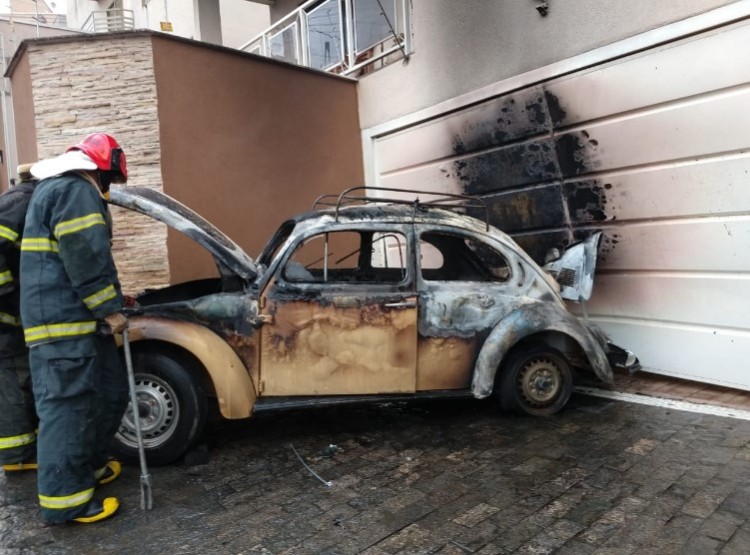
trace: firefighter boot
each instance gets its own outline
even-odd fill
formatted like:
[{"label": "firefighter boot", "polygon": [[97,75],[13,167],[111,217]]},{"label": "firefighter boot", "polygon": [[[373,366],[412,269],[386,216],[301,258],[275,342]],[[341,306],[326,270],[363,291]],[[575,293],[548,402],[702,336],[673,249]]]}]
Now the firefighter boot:
[{"label": "firefighter boot", "polygon": [[97,485],[103,485],[112,482],[120,475],[122,470],[121,465],[118,460],[109,460],[104,467],[96,471],[95,476],[97,480]]},{"label": "firefighter boot", "polygon": [[5,464],[1,466],[6,473],[11,472],[16,472],[30,470],[37,470],[39,465],[35,462],[30,461],[28,462],[24,462]]},{"label": "firefighter boot", "polygon": [[118,510],[119,502],[117,498],[113,497],[110,497],[103,500],[94,500],[90,501],[84,514],[74,519],[75,522],[88,524],[103,520],[113,515]]}]

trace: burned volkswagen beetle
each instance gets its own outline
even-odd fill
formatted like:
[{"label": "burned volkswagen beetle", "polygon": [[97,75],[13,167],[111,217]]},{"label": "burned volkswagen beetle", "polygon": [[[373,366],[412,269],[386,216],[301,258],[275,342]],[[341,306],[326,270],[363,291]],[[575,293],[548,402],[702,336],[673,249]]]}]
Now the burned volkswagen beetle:
[{"label": "burned volkswagen beetle", "polygon": [[[138,298],[139,307],[130,313],[130,335],[135,367],[141,425],[149,460],[163,464],[181,456],[201,432],[212,404],[227,419],[244,419],[261,410],[398,398],[473,396],[479,399],[495,394],[503,408],[547,416],[564,408],[573,389],[573,368],[585,370],[605,382],[613,381],[612,364],[633,366],[634,356],[609,344],[604,335],[566,310],[563,298],[588,299],[591,292],[599,233],[570,249],[542,269],[507,235],[464,212],[481,207],[474,199],[441,195],[426,203],[392,190],[355,188],[320,203],[317,209],[283,223],[256,261],[205,220],[171,198],[150,189],[131,187],[112,190],[111,203],[149,215],[186,234],[212,252],[221,276],[143,293]],[[121,455],[135,454],[134,413],[130,406],[116,438]]]}]

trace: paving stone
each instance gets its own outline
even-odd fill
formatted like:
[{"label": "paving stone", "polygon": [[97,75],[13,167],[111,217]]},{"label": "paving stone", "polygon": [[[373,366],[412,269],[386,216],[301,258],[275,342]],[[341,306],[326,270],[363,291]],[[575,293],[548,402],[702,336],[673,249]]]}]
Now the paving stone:
[{"label": "paving stone", "polygon": [[723,546],[724,545],[722,541],[705,536],[695,535],[689,539],[691,540],[681,549],[681,554],[686,555],[707,555],[719,553]]},{"label": "paving stone", "polygon": [[499,508],[484,503],[480,503],[463,514],[453,519],[454,523],[469,527],[472,527],[485,520],[490,516],[498,512]]},{"label": "paving stone", "polygon": [[747,555],[750,551],[750,525],[746,524],[737,531],[721,551],[721,555]]},{"label": "paving stone", "polygon": [[639,455],[644,455],[650,452],[658,446],[659,442],[655,440],[647,439],[640,439],[625,450],[628,453]]},{"label": "paving stone", "polygon": [[707,492],[698,492],[683,506],[682,511],[686,514],[705,519],[709,517],[722,502],[724,497],[711,494]]},{"label": "paving stone", "polygon": [[699,531],[703,535],[722,541],[728,541],[735,533],[739,526],[743,524],[744,519],[730,513],[724,513],[720,511],[716,511],[703,523]]},{"label": "paving stone", "polygon": [[750,484],[745,483],[729,494],[721,506],[722,511],[733,513],[746,518],[750,518]]}]

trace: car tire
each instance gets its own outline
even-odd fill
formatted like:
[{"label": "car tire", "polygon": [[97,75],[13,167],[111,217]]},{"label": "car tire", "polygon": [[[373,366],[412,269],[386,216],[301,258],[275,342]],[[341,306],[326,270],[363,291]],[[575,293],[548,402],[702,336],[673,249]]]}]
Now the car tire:
[{"label": "car tire", "polygon": [[[184,454],[202,433],[207,417],[207,399],[198,373],[191,361],[154,352],[133,353],[134,376],[141,420],[141,428],[147,463],[158,465],[167,464],[174,461]],[[114,441],[113,450],[123,461],[137,463],[139,457],[131,404],[129,403]]]},{"label": "car tire", "polygon": [[556,413],[563,409],[572,395],[573,383],[571,367],[562,353],[551,347],[542,345],[531,348],[514,350],[502,365],[499,383],[499,396],[502,408],[510,412],[523,412],[535,416],[548,416]]}]

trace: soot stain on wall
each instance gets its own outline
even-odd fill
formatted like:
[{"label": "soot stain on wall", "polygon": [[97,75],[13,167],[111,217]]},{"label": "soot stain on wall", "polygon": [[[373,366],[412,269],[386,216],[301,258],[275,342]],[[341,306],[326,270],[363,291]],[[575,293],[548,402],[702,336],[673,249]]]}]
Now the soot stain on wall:
[{"label": "soot stain on wall", "polygon": [[573,177],[591,172],[597,169],[600,165],[597,153],[599,149],[599,144],[597,140],[591,137],[587,131],[583,130],[578,132],[572,132],[561,136],[556,139],[556,145],[561,174],[565,177]]},{"label": "soot stain on wall", "polygon": [[499,146],[528,137],[545,133],[550,124],[544,106],[544,95],[540,88],[530,90],[512,94],[497,100],[492,101],[478,111],[483,117],[464,126],[453,139],[453,149],[456,154],[464,154]]},{"label": "soot stain on wall", "polygon": [[[493,101],[494,113],[487,107],[485,123],[467,126],[453,138],[454,154],[462,156],[445,175],[453,178],[465,194],[483,197],[488,204],[491,224],[514,235],[514,239],[538,262],[542,262],[548,250],[553,247],[561,249],[590,235],[594,231],[573,229],[573,234],[558,229],[567,225],[568,219],[573,226],[605,221],[612,218],[607,213],[607,190],[612,186],[593,179],[562,183],[567,178],[582,176],[598,169],[600,144],[586,129],[553,136],[553,130],[565,126],[567,116],[562,102],[553,94],[538,87],[524,93],[514,93],[501,103]],[[603,245],[614,248],[616,243],[604,241]]]},{"label": "soot stain on wall", "polygon": [[534,229],[554,228],[564,226],[566,221],[559,183],[540,189],[527,189],[483,198],[488,205],[491,222],[509,233]]},{"label": "soot stain on wall", "polygon": [[601,186],[597,180],[587,180],[573,183],[565,183],[563,187],[568,206],[571,223],[577,223],[600,222],[608,219],[605,209],[607,204],[607,199],[605,193],[608,184]]},{"label": "soot stain on wall", "polygon": [[466,194],[473,195],[480,195],[528,184],[555,179],[558,175],[555,160],[555,149],[551,139],[543,139],[536,142],[517,144],[481,154],[455,162],[453,168],[456,179]]}]

